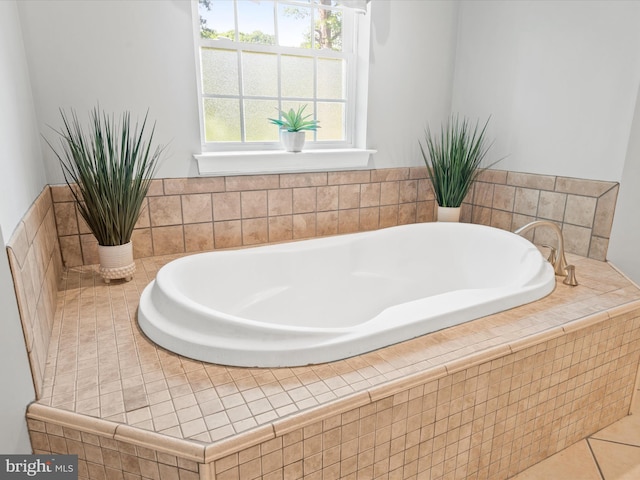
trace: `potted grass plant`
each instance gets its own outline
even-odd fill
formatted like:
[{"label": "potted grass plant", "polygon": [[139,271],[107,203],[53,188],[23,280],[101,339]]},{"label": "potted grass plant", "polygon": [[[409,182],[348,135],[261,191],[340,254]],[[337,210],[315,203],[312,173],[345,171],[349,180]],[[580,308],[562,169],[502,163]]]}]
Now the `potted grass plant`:
[{"label": "potted grass plant", "polygon": [[113,279],[131,280],[135,270],[131,237],[151,181],[164,148],[159,146],[152,150],[151,145],[155,129],[155,124],[148,130],[146,114],[142,123],[131,124],[130,112],[124,112],[117,121],[114,115],[108,115],[96,107],[90,112],[89,127],[85,130],[73,109],[69,115],[60,109],[63,127],[59,130],[53,129],[59,135],[60,145],[57,149],[47,140],[58,159],[80,214],[99,243],[100,274],[107,284]]},{"label": "potted grass plant", "polygon": [[420,149],[427,168],[427,172],[438,204],[438,221],[459,221],[461,204],[468,193],[473,183],[481,172],[498,162],[482,168],[482,163],[492,143],[487,144],[486,131],[489,120],[480,129],[477,121],[473,128],[465,117],[461,121],[457,116],[449,119],[446,125],[441,126],[439,135],[433,135],[428,126],[425,132],[426,151],[420,141]]},{"label": "potted grass plant", "polygon": [[301,152],[305,142],[306,131],[314,131],[320,128],[317,120],[309,120],[312,114],[304,115],[304,111],[307,105],[299,106],[296,111],[292,108],[287,111],[279,110],[279,118],[268,118],[269,122],[276,125],[280,128],[282,144],[287,152]]}]

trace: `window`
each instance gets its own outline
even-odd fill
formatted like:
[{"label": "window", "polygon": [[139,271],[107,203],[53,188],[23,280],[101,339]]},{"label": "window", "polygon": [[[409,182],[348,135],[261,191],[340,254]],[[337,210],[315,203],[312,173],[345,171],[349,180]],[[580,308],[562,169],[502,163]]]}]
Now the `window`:
[{"label": "window", "polygon": [[194,21],[198,22],[197,35],[202,151],[279,149],[279,132],[276,126],[268,122],[268,118],[278,117],[278,111],[306,105],[305,113],[318,120],[321,129],[307,132],[307,148],[344,148],[353,146],[356,119],[357,13],[333,0],[198,0],[198,8],[194,10]]}]

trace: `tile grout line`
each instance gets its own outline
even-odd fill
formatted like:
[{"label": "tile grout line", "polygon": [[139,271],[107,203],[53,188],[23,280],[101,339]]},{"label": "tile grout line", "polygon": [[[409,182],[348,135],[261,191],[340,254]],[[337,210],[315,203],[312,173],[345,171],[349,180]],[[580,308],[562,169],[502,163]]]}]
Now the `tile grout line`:
[{"label": "tile grout line", "polygon": [[593,437],[588,437],[585,439],[588,447],[597,469],[600,476],[602,480],[606,480],[596,456],[591,445],[590,440]]}]

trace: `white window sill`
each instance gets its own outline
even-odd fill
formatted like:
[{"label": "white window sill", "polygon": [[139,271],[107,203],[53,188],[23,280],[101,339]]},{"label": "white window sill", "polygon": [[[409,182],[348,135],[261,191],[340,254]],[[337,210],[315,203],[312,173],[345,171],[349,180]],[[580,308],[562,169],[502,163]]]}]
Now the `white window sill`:
[{"label": "white window sill", "polygon": [[193,155],[197,162],[199,176],[218,176],[264,174],[328,171],[367,169],[369,162],[369,157],[377,150],[357,149],[328,149],[324,150],[310,150],[297,153],[291,153],[283,151],[224,152],[210,152]]}]

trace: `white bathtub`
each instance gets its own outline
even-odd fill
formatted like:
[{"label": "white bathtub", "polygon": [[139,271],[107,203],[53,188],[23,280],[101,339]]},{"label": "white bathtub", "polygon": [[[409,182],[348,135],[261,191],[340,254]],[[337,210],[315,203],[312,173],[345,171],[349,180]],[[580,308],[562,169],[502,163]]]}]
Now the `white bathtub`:
[{"label": "white bathtub", "polygon": [[145,334],[160,346],[184,356],[208,362],[247,367],[269,367],[296,366],[334,361],[373,350],[533,301],[550,293],[556,284],[553,269],[533,244],[520,236],[495,228],[463,223],[421,223],[367,232],[238,250],[203,253],[180,258],[164,266],[140,297],[138,322]]}]

